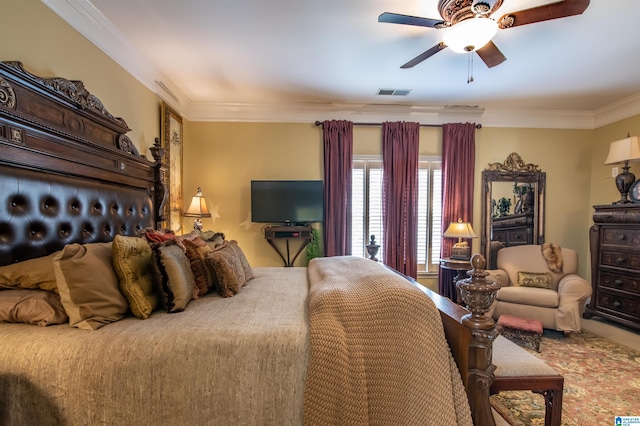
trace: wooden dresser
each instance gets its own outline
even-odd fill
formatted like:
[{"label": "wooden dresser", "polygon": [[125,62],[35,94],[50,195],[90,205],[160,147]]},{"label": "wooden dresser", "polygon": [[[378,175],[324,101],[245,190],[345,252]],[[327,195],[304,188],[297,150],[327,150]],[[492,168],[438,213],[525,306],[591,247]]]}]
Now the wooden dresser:
[{"label": "wooden dresser", "polygon": [[635,329],[640,330],[640,204],[623,204],[601,205],[594,206],[595,211],[593,215],[594,224],[590,230],[590,243],[593,293],[590,301],[583,316],[587,318],[597,315]]}]

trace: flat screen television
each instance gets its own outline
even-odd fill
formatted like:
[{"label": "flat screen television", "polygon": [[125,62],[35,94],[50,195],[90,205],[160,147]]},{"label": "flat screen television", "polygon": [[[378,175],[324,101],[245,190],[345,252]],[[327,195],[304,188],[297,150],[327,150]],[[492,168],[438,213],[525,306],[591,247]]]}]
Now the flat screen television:
[{"label": "flat screen television", "polygon": [[253,222],[285,224],[289,225],[304,224],[323,221],[323,182],[315,180],[251,180],[251,209]]}]

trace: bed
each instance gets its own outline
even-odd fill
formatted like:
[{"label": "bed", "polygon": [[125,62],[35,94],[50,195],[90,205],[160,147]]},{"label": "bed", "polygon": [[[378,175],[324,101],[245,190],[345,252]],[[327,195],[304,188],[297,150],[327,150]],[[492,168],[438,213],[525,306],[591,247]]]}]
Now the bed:
[{"label": "bed", "polygon": [[[157,140],[150,160],[140,154],[126,135],[129,129],[125,121],[112,115],[79,81],[34,76],[17,61],[0,63],[0,267],[4,271],[0,300],[5,312],[20,291],[58,301],[69,318],[46,317],[33,324],[33,310],[0,323],[0,423],[17,425],[144,424],[444,424],[493,425],[488,397],[495,367],[491,362],[491,346],[498,332],[491,326],[462,321],[467,310],[374,261],[346,256],[314,259],[306,268],[251,268],[238,245],[216,234],[197,249],[187,237],[180,239],[163,232],[166,195],[162,148]],[[195,275],[190,288],[178,284],[181,268],[167,261],[191,250],[207,250],[208,277],[223,270],[245,278],[228,287],[220,274],[213,289],[199,288]],[[156,260],[156,269],[139,264],[148,253]],[[148,286],[126,287],[131,276]]]}]

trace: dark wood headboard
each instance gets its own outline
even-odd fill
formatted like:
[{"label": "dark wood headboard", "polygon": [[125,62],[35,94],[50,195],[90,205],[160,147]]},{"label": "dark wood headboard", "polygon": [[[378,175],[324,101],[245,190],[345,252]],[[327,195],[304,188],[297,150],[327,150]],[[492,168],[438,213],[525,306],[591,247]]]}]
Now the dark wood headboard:
[{"label": "dark wood headboard", "polygon": [[83,83],[62,78],[42,78],[27,72],[19,62],[0,62],[0,266],[48,254],[70,243],[110,242],[116,234],[134,235],[146,227],[158,228],[165,219],[162,215],[166,194],[161,175],[167,171],[161,164],[163,153],[158,140],[152,149],[153,161],[140,154],[126,133],[130,130],[125,121],[109,113],[98,98],[86,90]]}]

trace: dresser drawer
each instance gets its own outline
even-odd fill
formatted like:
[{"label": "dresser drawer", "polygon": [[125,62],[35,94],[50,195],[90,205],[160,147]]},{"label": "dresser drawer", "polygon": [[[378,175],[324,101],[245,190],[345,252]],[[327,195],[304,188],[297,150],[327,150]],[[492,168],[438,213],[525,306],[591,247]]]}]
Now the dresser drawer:
[{"label": "dresser drawer", "polygon": [[518,230],[512,230],[508,231],[507,239],[509,244],[511,245],[530,244],[529,233],[526,229],[520,229]]},{"label": "dresser drawer", "polygon": [[603,288],[602,287],[597,296],[597,304],[598,308],[604,311],[609,311],[609,313],[634,321],[640,320],[640,299],[633,297],[627,297],[615,292],[610,292]]},{"label": "dresser drawer", "polygon": [[633,248],[640,249],[640,229],[617,228],[613,227],[604,229],[602,235],[602,244],[613,245]]},{"label": "dresser drawer", "polygon": [[600,264],[603,266],[608,266],[627,269],[640,270],[640,253],[637,253],[629,251],[615,250],[603,248],[601,251],[601,255]]},{"label": "dresser drawer", "polygon": [[630,292],[640,296],[640,276],[620,273],[602,270],[600,274],[600,280],[599,285],[602,287],[606,287],[622,291]]}]

